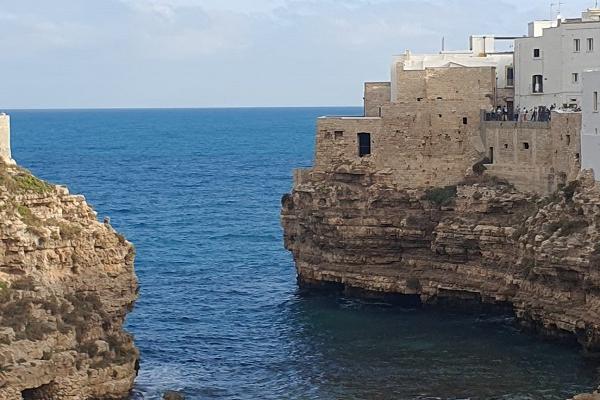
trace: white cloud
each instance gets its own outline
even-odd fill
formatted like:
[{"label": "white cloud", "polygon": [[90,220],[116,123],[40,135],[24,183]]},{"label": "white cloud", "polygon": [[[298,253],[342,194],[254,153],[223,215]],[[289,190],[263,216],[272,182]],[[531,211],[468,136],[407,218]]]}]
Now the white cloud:
[{"label": "white cloud", "polygon": [[[441,37],[445,35],[448,48],[465,48],[470,33],[523,34],[530,19],[548,17],[551,12],[547,0],[532,0],[526,4],[519,0],[294,0],[55,0],[51,2],[35,0],[0,0],[0,44],[8,55],[0,65],[0,72],[5,84],[0,94],[0,106],[41,107],[64,106],[175,106],[356,104],[361,100],[362,80],[387,79],[389,56],[409,48],[416,52],[439,50]],[[572,0],[562,13],[569,16],[578,14],[589,2],[585,0]]]}]

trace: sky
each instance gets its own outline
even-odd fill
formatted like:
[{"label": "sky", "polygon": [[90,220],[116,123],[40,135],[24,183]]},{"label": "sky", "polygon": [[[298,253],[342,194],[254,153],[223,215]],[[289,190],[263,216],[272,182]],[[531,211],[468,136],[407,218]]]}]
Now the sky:
[{"label": "sky", "polygon": [[[551,18],[550,0],[176,0],[0,0],[0,109],[37,108],[232,107],[361,105],[363,81],[388,81],[391,56],[409,49],[413,52],[439,52],[443,36],[448,49],[466,49],[469,34],[525,35],[529,20]],[[595,0],[563,0],[562,15],[577,18],[583,9],[593,6]]]}]

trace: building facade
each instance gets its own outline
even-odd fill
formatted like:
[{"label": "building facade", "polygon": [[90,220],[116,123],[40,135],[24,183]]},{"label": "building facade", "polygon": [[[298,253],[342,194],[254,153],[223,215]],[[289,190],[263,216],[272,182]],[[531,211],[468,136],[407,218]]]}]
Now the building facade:
[{"label": "building facade", "polygon": [[10,119],[9,115],[0,112],[0,160],[1,160],[7,163],[12,163],[11,147],[10,142]]},{"label": "building facade", "polygon": [[587,169],[593,169],[595,172],[596,180],[600,180],[600,106],[599,102],[600,84],[600,69],[595,70],[591,70],[583,72],[582,117],[582,168]]},{"label": "building facade", "polygon": [[539,106],[563,108],[578,108],[582,106],[583,71],[600,66],[600,9],[590,9],[582,13],[582,18],[570,19],[559,19],[555,21],[536,21],[529,24],[528,36],[515,41],[514,63],[516,76],[515,87],[515,105],[525,109],[532,109]]}]

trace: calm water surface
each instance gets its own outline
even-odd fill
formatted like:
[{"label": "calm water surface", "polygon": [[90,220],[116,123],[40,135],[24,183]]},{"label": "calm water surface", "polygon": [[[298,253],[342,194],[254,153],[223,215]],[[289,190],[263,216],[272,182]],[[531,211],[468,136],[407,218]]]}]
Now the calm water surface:
[{"label": "calm water surface", "polygon": [[510,322],[500,318],[442,314],[435,312],[398,309],[331,297],[298,295],[291,256],[283,249],[279,217],[280,195],[290,190],[292,168],[311,166],[316,116],[327,114],[359,114],[361,109],[235,109],[215,110],[12,111],[14,157],[44,179],[69,185],[73,193],[83,193],[102,217],[106,215],[137,246],[137,267],[142,295],[128,321],[128,329],[134,333],[142,354],[141,372],[136,385],[145,399],[158,399],[161,391],[178,388],[192,399],[563,399],[574,393],[589,390],[599,383],[597,367],[584,361],[574,349],[540,341],[512,329]]}]

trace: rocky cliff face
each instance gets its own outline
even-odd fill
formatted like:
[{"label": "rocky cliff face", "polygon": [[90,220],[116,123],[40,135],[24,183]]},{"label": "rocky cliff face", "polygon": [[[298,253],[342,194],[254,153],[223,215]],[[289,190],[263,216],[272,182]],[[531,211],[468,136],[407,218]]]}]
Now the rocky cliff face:
[{"label": "rocky cliff face", "polygon": [[132,245],[110,227],[97,221],[95,212],[87,205],[83,197],[70,195],[66,188],[47,185],[21,168],[0,164],[0,399],[59,399],[63,400],[104,399],[124,399],[132,387],[136,372],[138,353],[131,336],[124,332],[122,326],[126,314],[131,308],[137,296],[137,283],[133,269],[134,251]]},{"label": "rocky cliff face", "polygon": [[387,183],[384,176],[367,173],[323,173],[312,170],[296,183],[292,194],[284,196],[282,203],[282,222],[285,234],[285,245],[293,253],[301,286],[331,286],[362,295],[393,294],[404,300],[422,304],[487,304],[511,308],[522,324],[542,333],[562,337],[575,337],[589,353],[600,352],[600,193],[589,177],[582,177],[551,197],[542,198],[520,192],[491,178],[472,176],[459,186],[426,190],[404,190]]}]

